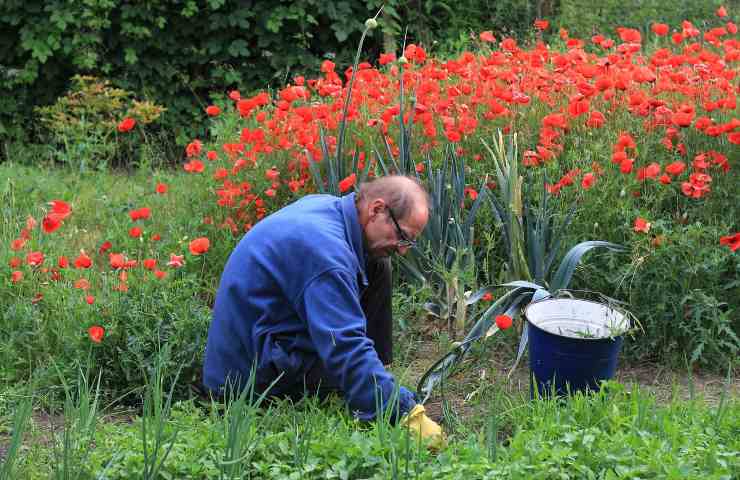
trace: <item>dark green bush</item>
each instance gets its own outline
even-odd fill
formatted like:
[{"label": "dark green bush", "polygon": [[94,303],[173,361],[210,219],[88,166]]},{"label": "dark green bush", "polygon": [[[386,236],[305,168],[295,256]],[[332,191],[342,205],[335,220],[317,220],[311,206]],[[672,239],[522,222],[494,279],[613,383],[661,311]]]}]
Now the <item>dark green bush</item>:
[{"label": "dark green bush", "polygon": [[[252,2],[225,0],[124,2],[115,0],[70,1],[6,0],[0,14],[0,137],[21,138],[30,132],[32,106],[50,104],[69,87],[69,79],[76,73],[91,74],[110,79],[116,85],[167,107],[169,112],[163,118],[163,127],[182,143],[197,133],[192,121],[209,102],[208,93],[233,88],[248,90],[283,83],[285,78],[308,71],[315,72],[323,58],[332,58],[345,65],[356,45],[365,19],[377,9],[374,0],[328,2],[309,0],[299,2],[259,0]],[[372,40],[368,42],[370,50],[377,49]]]}]

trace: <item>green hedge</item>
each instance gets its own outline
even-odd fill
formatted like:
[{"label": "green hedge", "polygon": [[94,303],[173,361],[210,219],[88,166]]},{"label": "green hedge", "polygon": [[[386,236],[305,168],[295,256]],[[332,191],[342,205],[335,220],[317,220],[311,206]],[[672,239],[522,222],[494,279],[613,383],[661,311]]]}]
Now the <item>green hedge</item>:
[{"label": "green hedge", "polygon": [[[375,0],[325,2],[320,0],[303,0],[299,2],[264,0],[241,2],[233,0],[124,2],[113,0],[6,0],[0,14],[0,136],[23,137],[28,125],[33,106],[49,104],[65,91],[73,73],[87,73],[109,78],[119,86],[165,105],[169,112],[164,124],[182,143],[196,132],[188,131],[191,118],[209,103],[208,92],[231,88],[252,89],[270,84],[281,85],[285,78],[306,71],[316,71],[324,57],[333,57],[344,64],[357,43],[364,20],[375,7]],[[379,48],[370,40],[370,50]]]}]

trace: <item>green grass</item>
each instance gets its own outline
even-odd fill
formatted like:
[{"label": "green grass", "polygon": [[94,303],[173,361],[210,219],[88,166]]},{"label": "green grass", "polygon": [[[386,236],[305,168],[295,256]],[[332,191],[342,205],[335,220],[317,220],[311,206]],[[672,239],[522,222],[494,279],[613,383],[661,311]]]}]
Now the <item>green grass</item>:
[{"label": "green grass", "polygon": [[[668,403],[658,404],[652,395],[611,382],[596,396],[576,396],[566,401],[521,398],[500,390],[487,394],[481,428],[460,428],[450,435],[449,447],[436,455],[419,445],[400,428],[378,423],[363,425],[354,421],[336,397],[322,404],[311,398],[294,405],[284,400],[258,410],[248,408],[239,413],[245,422],[241,432],[253,441],[240,466],[245,478],[443,478],[447,479],[486,478],[689,478],[732,479],[740,472],[740,401],[724,396],[719,405],[711,407],[700,398],[680,400],[677,393]],[[216,411],[187,401],[176,403],[163,425],[163,437],[173,439],[164,445],[169,451],[157,478],[221,478],[233,411],[222,415]],[[93,447],[86,451],[79,478],[127,479],[143,477],[145,461],[141,432],[142,418],[112,418],[98,424]],[[60,452],[50,446],[59,436],[36,430],[27,441],[15,478],[46,479],[57,471]],[[154,439],[147,442],[151,452]]]}]

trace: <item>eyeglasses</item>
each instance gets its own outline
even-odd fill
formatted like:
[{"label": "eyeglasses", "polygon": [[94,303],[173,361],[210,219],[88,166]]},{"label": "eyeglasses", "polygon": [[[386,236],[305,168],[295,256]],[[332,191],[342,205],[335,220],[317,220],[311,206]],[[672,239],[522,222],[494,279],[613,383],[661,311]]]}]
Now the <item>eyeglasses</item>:
[{"label": "eyeglasses", "polygon": [[398,222],[395,217],[391,208],[386,206],[390,216],[395,226],[399,240],[397,243],[397,247],[406,247],[415,248],[417,244],[416,240],[409,239],[400,226]]}]

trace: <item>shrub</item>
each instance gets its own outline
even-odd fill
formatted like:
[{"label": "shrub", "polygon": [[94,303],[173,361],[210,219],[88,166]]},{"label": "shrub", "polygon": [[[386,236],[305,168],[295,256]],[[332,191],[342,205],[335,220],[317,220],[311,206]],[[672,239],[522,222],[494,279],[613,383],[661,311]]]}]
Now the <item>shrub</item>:
[{"label": "shrub", "polygon": [[67,94],[59,98],[53,105],[36,109],[57,159],[79,171],[84,171],[90,168],[104,168],[109,162],[114,165],[136,165],[138,158],[149,143],[145,132],[146,126],[158,121],[165,109],[149,101],[139,101],[133,98],[133,94],[122,89],[112,87],[109,81],[89,76],[76,75],[72,79],[72,86]]}]

